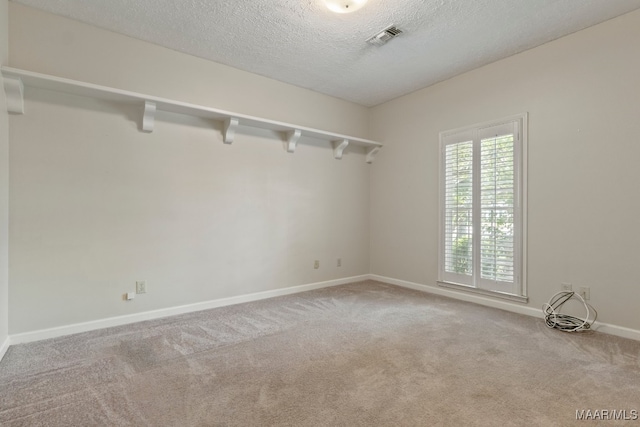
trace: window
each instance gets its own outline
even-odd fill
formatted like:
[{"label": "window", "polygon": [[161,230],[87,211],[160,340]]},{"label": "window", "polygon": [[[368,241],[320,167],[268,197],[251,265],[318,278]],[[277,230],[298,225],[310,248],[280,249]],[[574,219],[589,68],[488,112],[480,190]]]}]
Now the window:
[{"label": "window", "polygon": [[442,285],[468,289],[521,301],[526,301],[525,272],[525,221],[526,114],[490,123],[440,133],[441,158],[440,163],[441,177],[439,273],[439,280]]}]

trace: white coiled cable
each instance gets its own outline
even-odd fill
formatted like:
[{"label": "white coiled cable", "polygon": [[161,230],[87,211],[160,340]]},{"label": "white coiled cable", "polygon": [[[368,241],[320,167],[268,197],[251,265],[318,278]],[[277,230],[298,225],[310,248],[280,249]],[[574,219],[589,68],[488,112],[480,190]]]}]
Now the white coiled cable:
[{"label": "white coiled cable", "polygon": [[[543,304],[543,312],[547,327],[561,330],[567,332],[575,332],[589,330],[597,317],[597,311],[587,303],[581,295],[571,291],[561,291],[552,296],[548,303]],[[583,320],[574,316],[563,314],[559,312],[562,306],[574,296],[581,301],[584,306],[586,314]],[[589,321],[589,317],[592,311],[594,315],[593,320]]]}]

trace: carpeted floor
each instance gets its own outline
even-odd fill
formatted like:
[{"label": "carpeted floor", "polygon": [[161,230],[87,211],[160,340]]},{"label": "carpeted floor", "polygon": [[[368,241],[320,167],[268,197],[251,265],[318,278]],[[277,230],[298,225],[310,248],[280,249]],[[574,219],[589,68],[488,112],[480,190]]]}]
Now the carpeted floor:
[{"label": "carpeted floor", "polygon": [[625,418],[633,418],[633,411],[640,411],[640,343],[597,333],[569,334],[547,329],[542,320],[370,281],[162,319],[11,347],[0,365],[0,425],[7,426],[475,426],[640,425],[640,421],[576,421],[576,410],[602,418],[602,410],[626,411]]}]

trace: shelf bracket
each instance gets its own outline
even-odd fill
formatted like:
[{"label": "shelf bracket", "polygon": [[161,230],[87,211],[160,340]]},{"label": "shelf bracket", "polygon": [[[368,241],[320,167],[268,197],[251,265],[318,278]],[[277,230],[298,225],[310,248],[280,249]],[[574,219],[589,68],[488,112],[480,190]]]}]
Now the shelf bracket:
[{"label": "shelf bracket", "polygon": [[235,136],[235,132],[239,124],[239,118],[229,117],[224,121],[223,136],[223,142],[226,144],[232,144]]},{"label": "shelf bracket", "polygon": [[153,132],[155,123],[156,104],[155,102],[145,101],[142,129],[142,130],[146,132]]},{"label": "shelf bracket", "polygon": [[294,153],[299,139],[301,137],[302,131],[298,129],[296,129],[286,133],[286,140],[287,138],[286,147],[286,151],[290,153]]},{"label": "shelf bracket", "polygon": [[24,86],[21,78],[17,77],[4,77],[3,82],[4,90],[6,95],[7,111],[14,114],[24,114]]},{"label": "shelf bracket", "polygon": [[349,144],[349,142],[347,139],[344,139],[340,140],[332,141],[333,150],[335,159],[342,159],[343,153]]},{"label": "shelf bracket", "polygon": [[371,164],[374,160],[376,155],[379,151],[381,147],[373,147],[368,150],[366,156],[366,163]]}]

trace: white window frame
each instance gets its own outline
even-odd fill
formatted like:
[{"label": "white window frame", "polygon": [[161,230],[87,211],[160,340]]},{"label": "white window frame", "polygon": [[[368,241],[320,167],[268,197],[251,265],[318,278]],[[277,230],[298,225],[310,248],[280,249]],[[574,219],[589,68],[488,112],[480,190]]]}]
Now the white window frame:
[{"label": "white window frame", "polygon": [[[527,276],[527,178],[528,114],[524,113],[497,120],[490,121],[441,132],[439,136],[440,144],[439,169],[439,209],[438,284],[442,286],[525,303],[528,301],[526,280]],[[455,274],[445,272],[445,172],[445,148],[453,139],[457,139],[461,142],[478,139],[484,128],[513,124],[518,128],[514,146],[514,179],[515,192],[514,196],[515,234],[515,248],[514,283],[512,289],[503,289],[499,286],[493,290],[487,289],[479,285],[479,271],[474,267],[472,278],[464,284],[455,279]],[[474,210],[473,216],[474,241],[473,252],[477,258],[479,217]],[[479,166],[474,162],[474,180],[479,176]],[[479,196],[474,192],[474,208],[477,212]],[[474,141],[474,157],[479,153]]]}]

